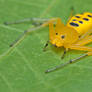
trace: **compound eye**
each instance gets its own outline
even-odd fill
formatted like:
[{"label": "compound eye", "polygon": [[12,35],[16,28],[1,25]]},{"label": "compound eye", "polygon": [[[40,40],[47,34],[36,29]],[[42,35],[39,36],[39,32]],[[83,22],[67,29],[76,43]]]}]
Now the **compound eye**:
[{"label": "compound eye", "polygon": [[61,38],[64,39],[65,37],[65,35],[62,35]]},{"label": "compound eye", "polygon": [[58,33],[55,34],[58,35]]}]

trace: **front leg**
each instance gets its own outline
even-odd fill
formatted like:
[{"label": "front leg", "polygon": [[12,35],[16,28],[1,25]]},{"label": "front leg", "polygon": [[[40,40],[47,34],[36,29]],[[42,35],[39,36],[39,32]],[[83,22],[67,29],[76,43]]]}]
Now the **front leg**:
[{"label": "front leg", "polygon": [[[14,47],[12,46],[19,44],[27,35],[28,34],[31,32],[35,31],[41,28],[45,27],[50,24],[57,21],[58,20],[60,20],[60,18],[53,18],[43,24],[37,27],[32,28],[25,31],[12,43],[11,42],[10,47]],[[51,26],[50,28],[52,28]],[[52,29],[52,31],[53,31],[53,30]],[[51,33],[51,35],[52,35],[52,34]]]},{"label": "front leg", "polygon": [[64,52],[62,56],[61,55],[61,59],[64,59],[64,57],[66,53],[68,50],[68,48],[64,48]]},{"label": "front leg", "polygon": [[46,47],[47,48],[49,43],[51,42],[47,41],[43,49],[43,51],[46,51]]},{"label": "front leg", "polygon": [[16,24],[24,23],[29,22],[30,22],[34,25],[38,25],[36,24],[40,23],[44,24],[42,23],[49,21],[51,19],[47,18],[26,18],[24,19],[11,22],[4,22],[5,25]]}]

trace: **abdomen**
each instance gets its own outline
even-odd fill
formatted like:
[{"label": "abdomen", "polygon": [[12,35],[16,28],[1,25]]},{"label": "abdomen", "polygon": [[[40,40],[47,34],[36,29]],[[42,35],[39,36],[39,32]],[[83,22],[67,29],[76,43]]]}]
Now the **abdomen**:
[{"label": "abdomen", "polygon": [[92,29],[92,13],[86,12],[82,14],[78,14],[74,16],[67,22],[66,26],[74,28],[80,35],[86,32],[91,29]]}]

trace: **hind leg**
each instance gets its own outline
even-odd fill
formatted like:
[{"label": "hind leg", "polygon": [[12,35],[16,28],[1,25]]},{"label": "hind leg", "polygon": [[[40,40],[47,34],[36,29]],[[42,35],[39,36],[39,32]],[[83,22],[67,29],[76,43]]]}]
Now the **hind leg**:
[{"label": "hind leg", "polygon": [[67,21],[68,23],[69,21],[73,16],[74,12],[74,7],[71,7],[71,9],[69,17]]},{"label": "hind leg", "polygon": [[78,60],[87,56],[92,55],[92,48],[83,46],[72,46],[68,48],[78,50],[88,51],[88,52],[82,55],[81,56],[74,59],[70,60],[69,61],[65,63],[52,68],[45,71],[45,73],[48,73],[56,70],[64,67],[70,64],[74,63]]},{"label": "hind leg", "polygon": [[82,55],[81,56],[74,59],[70,60],[69,61],[65,63],[52,68],[45,71],[45,73],[48,73],[56,70],[64,67],[70,64],[74,63],[78,60],[87,56],[92,55],[92,48],[91,47],[79,46],[75,46],[73,45],[68,48],[78,50],[88,51],[88,52]]},{"label": "hind leg", "polygon": [[88,36],[81,40],[76,43],[75,45],[82,46],[88,44],[92,42],[92,35],[90,36]]}]

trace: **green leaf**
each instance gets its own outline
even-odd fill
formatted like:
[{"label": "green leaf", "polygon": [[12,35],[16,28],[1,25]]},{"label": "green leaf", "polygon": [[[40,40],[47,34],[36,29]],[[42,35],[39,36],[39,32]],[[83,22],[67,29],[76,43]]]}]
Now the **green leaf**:
[{"label": "green leaf", "polygon": [[22,42],[13,49],[11,50],[9,46],[23,31],[28,29],[32,27],[31,23],[27,23],[12,25],[6,25],[2,24],[6,21],[13,21],[26,18],[35,17],[51,18],[56,17],[60,17],[64,23],[66,23],[70,13],[70,9],[73,5],[75,9],[75,13],[81,13],[86,11],[91,13],[92,9],[92,0],[25,0],[0,0],[0,50],[0,92],[91,92],[92,90],[92,57],[87,57],[80,60],[76,63],[67,66],[62,69],[57,70],[57,71],[46,74],[43,72],[49,68],[55,67],[55,66],[60,64],[66,62],[71,59],[81,55],[81,54],[85,52],[77,51],[72,51],[72,50],[68,52],[63,60],[60,59],[62,53],[63,53],[64,49],[54,48],[53,46],[49,45],[46,52],[42,52],[45,42],[49,39],[48,36],[49,31],[47,27],[41,29],[29,34]]}]

